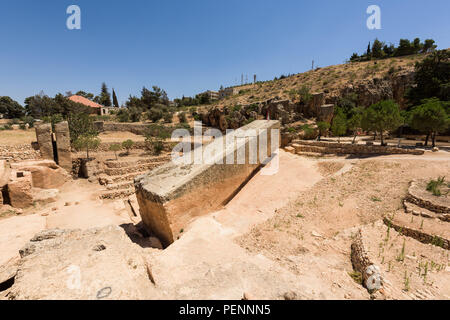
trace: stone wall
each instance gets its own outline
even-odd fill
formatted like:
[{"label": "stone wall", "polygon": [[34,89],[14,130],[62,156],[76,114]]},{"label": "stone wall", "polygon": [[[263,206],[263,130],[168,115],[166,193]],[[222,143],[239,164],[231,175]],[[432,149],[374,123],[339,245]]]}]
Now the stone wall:
[{"label": "stone wall", "polygon": [[4,146],[0,146],[0,159],[4,160],[8,160],[14,162],[24,160],[32,160],[41,158],[40,151],[33,148],[32,145],[24,144],[25,145]]},{"label": "stone wall", "polygon": [[424,154],[424,150],[401,148],[390,146],[372,145],[370,146],[362,144],[356,144],[332,142],[319,141],[299,140],[294,140],[291,146],[298,152],[310,152],[326,154],[346,155],[350,154],[365,155],[377,155],[400,154],[405,154],[420,155]]},{"label": "stone wall", "polygon": [[[236,147],[235,142],[241,135],[236,131],[223,137],[216,139],[207,146],[215,151],[214,160],[223,160],[223,164],[214,164],[218,161],[214,161],[210,164],[178,164],[171,162],[135,179],[135,187],[141,215],[144,224],[149,231],[157,236],[166,247],[175,241],[192,219],[217,209],[225,203],[236,191],[239,187],[249,179],[265,158],[254,164],[249,163],[248,159],[249,155],[248,148],[249,144],[253,143],[260,144],[263,132],[259,132],[258,136],[248,138]],[[253,122],[241,129],[245,130],[249,129],[262,130],[279,129],[279,121],[269,121],[261,120]],[[226,164],[225,159],[236,156],[240,151],[245,153],[245,164]],[[268,135],[268,157],[272,154],[274,145]],[[191,157],[194,151],[186,155]]]},{"label": "stone wall", "polygon": [[384,221],[385,225],[392,228],[403,235],[413,238],[422,243],[427,244],[431,244],[444,248],[442,249],[450,250],[450,241],[439,236],[427,234],[422,231],[413,229],[400,225],[394,223],[393,221],[386,217],[383,221]]},{"label": "stone wall", "polygon": [[426,191],[426,181],[412,181],[408,190],[408,194],[405,200],[406,200],[414,204],[439,214],[450,214],[450,201],[446,195],[439,197],[433,196],[430,192]]},{"label": "stone wall", "polygon": [[382,278],[381,273],[379,267],[374,264],[369,258],[367,253],[363,242],[361,230],[360,229],[353,239],[351,246],[351,260],[353,269],[361,274],[364,286],[371,292],[381,289],[382,283]]},{"label": "stone wall", "polygon": [[147,129],[149,125],[150,124],[134,123],[124,123],[110,122],[96,121],[98,122],[94,122],[94,126],[97,131],[102,132],[106,131],[119,132],[130,132],[139,135],[144,135],[144,134]]}]

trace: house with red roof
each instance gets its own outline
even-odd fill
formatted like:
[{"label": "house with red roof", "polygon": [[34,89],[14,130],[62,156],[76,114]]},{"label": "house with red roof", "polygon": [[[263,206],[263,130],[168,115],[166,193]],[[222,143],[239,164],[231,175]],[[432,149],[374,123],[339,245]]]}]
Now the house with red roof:
[{"label": "house with red roof", "polygon": [[70,100],[76,103],[82,104],[91,108],[91,112],[92,114],[105,115],[110,114],[111,109],[112,110],[116,108],[112,107],[106,107],[88,99],[82,96],[77,95],[73,95],[69,97],[69,101]]}]

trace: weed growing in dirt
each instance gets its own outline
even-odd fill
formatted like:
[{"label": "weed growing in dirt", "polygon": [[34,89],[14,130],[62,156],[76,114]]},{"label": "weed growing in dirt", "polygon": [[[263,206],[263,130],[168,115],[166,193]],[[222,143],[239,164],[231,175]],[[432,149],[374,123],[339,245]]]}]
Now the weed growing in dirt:
[{"label": "weed growing in dirt", "polygon": [[440,196],[442,195],[441,188],[444,184],[445,186],[445,177],[438,177],[438,179],[436,180],[430,180],[427,185],[426,190],[430,192],[435,196]]}]

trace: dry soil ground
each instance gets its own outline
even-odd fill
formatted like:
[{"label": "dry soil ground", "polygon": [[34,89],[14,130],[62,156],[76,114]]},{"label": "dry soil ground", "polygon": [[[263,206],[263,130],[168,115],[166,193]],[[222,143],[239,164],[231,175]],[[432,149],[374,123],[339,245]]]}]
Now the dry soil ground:
[{"label": "dry soil ground", "polygon": [[[165,250],[152,249],[145,258],[151,263],[152,277],[157,285],[150,296],[140,298],[197,299],[239,299],[243,296],[266,299],[282,299],[286,296],[302,299],[370,299],[370,293],[352,278],[352,266],[350,260],[350,246],[353,234],[361,227],[371,259],[380,266],[385,282],[384,295],[390,299],[450,299],[449,251],[436,246],[426,245],[388,229],[382,222],[384,215],[403,214],[401,203],[410,181],[417,178],[430,179],[450,173],[450,155],[444,151],[417,156],[387,156],[358,159],[335,158],[327,159],[309,159],[281,151],[279,172],[272,176],[256,175],[223,209],[192,221],[178,240]],[[121,201],[98,201],[99,186],[82,180],[77,180],[64,185],[58,203],[26,212],[23,216],[0,219],[0,243],[8,245],[0,247],[0,263],[17,257],[19,249],[38,231],[48,228],[77,228],[82,229],[139,222],[132,219]],[[103,272],[90,262],[87,273],[93,276]],[[59,297],[75,297],[62,285]],[[111,264],[110,278],[120,276]],[[397,259],[403,250],[404,259]],[[39,289],[33,291],[39,298]],[[92,298],[89,296],[75,296],[79,298]],[[448,228],[447,222],[440,226]]]}]

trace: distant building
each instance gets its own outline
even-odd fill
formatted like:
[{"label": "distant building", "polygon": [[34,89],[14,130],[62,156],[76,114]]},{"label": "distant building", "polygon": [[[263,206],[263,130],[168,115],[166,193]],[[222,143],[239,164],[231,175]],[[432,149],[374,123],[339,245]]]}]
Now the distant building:
[{"label": "distant building", "polygon": [[214,101],[219,99],[219,92],[215,91],[207,90],[209,91],[207,91],[201,94],[207,94],[210,101]]},{"label": "distant building", "polygon": [[82,96],[77,95],[73,95],[69,97],[69,101],[70,100],[77,103],[82,104],[91,108],[91,114],[104,115],[108,115],[110,114],[112,110],[117,110],[117,108],[115,107],[106,107],[88,99]]},{"label": "distant building", "polygon": [[226,88],[219,91],[219,98],[222,99],[226,98],[226,97],[235,95],[239,93],[239,89],[234,87],[228,87],[230,88]]}]

